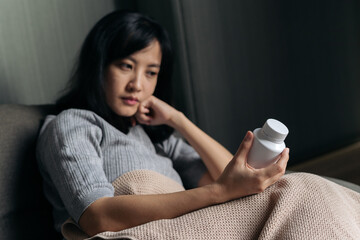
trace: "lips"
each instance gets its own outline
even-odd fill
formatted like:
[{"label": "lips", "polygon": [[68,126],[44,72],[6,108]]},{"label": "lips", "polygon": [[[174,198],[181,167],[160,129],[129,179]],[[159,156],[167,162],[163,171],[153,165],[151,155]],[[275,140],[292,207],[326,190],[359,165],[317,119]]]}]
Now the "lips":
[{"label": "lips", "polygon": [[121,97],[122,101],[127,105],[128,105],[132,106],[137,104],[139,102],[137,98],[133,97]]}]

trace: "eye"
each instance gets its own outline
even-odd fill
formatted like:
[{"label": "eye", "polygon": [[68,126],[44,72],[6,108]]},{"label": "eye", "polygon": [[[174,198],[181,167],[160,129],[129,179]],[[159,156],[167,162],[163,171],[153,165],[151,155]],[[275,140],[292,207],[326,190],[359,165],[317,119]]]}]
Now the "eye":
[{"label": "eye", "polygon": [[118,67],[119,66],[122,70],[131,70],[132,69],[132,65],[127,63],[119,63]]},{"label": "eye", "polygon": [[147,75],[152,78],[157,76],[158,74],[158,72],[153,71],[149,71],[148,70]]}]

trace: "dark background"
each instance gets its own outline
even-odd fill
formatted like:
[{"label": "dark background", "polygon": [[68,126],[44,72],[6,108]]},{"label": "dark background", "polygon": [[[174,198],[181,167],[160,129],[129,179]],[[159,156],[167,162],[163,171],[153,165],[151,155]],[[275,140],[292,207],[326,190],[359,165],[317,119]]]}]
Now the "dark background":
[{"label": "dark background", "polygon": [[[185,112],[203,129],[226,146],[234,153],[239,145],[245,132],[262,126],[266,119],[273,118],[280,120],[288,126],[290,133],[286,141],[291,150],[291,165],[342,147],[359,140],[360,132],[360,48],[360,1],[191,1],[184,1],[162,1],[161,8],[153,8],[152,4],[139,1],[129,8],[137,9],[155,17],[169,29],[177,46],[178,62],[182,67],[177,66],[175,76],[177,96],[176,105]],[[118,7],[122,7],[120,0]]]},{"label": "dark background", "polygon": [[182,111],[195,123],[234,153],[238,147],[246,131],[261,127],[267,118],[275,118],[287,125],[290,131],[286,143],[291,149],[290,166],[358,141],[360,137],[360,16],[360,1],[249,1],[227,0],[131,0],[77,1],[5,0],[0,3],[0,103],[42,104],[52,103],[67,81],[79,48],[87,32],[100,17],[116,9],[133,9],[152,16],[167,28],[173,41],[176,54],[174,81],[175,106]]}]

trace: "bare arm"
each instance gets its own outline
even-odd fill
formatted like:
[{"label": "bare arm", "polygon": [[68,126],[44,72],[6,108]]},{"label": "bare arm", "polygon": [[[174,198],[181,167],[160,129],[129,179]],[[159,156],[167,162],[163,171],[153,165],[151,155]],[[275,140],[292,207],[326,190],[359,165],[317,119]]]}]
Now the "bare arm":
[{"label": "bare arm", "polygon": [[[199,128],[194,124],[182,113],[173,108],[162,101],[154,97],[152,97],[141,106],[137,115],[138,120],[142,123],[153,125],[160,124],[166,124],[177,130],[190,144],[199,154],[208,170],[212,180],[216,180],[221,174],[233,156],[229,151]],[[150,107],[154,111],[152,116],[145,115],[149,112]]]},{"label": "bare arm", "polygon": [[80,226],[85,232],[91,236],[104,231],[118,231],[159,219],[170,219],[207,206],[212,205],[217,203],[216,195],[214,186],[207,185],[203,187],[176,193],[151,195],[127,195],[108,198],[102,198],[96,201],[84,212],[79,221]]},{"label": "bare arm", "polygon": [[180,192],[167,194],[118,196],[109,198],[100,198],[88,207],[80,218],[79,223],[82,229],[91,236],[104,231],[117,231],[135,226],[155,220],[173,218],[210,205],[221,203],[244,196],[261,192],[266,188],[275,182],[284,174],[288,158],[288,149],[284,150],[280,159],[277,163],[262,169],[254,169],[248,166],[246,162],[246,157],[252,143],[253,137],[252,133],[248,132],[237,153],[227,166],[222,174],[216,181],[211,184],[198,188]]},{"label": "bare arm", "polygon": [[208,135],[199,128],[188,119],[185,115],[180,112],[178,112],[172,120],[174,128],[179,131],[182,135],[199,154],[201,158],[205,164],[213,180],[217,179],[221,174],[227,165],[234,156],[225,148],[215,140]]}]

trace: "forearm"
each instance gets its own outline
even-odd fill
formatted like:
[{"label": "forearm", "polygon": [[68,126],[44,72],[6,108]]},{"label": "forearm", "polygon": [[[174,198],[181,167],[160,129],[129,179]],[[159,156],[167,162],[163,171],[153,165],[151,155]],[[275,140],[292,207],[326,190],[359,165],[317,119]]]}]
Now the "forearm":
[{"label": "forearm", "polygon": [[185,191],[167,194],[145,195],[127,195],[108,198],[102,198],[94,202],[84,213],[80,218],[79,223],[82,229],[91,236],[104,231],[118,231],[143,224],[152,221],[160,219],[171,219],[204,207],[219,203],[224,201],[224,197],[220,192],[218,185],[213,184],[202,187]]},{"label": "forearm", "polygon": [[194,124],[183,114],[178,111],[174,118],[171,119],[170,125],[178,131],[190,144],[199,154],[206,166],[213,180],[216,180],[220,175],[233,156],[229,151],[216,141],[204,132]]},{"label": "forearm", "polygon": [[[156,97],[152,96],[141,104],[136,115],[138,121],[143,124],[155,125],[162,124],[166,124],[174,128],[183,135],[183,136],[198,153],[205,164],[212,179],[212,180],[216,180],[220,175],[229,161],[233,158],[232,154],[221,145],[201,130],[181,113]],[[151,114],[150,108],[152,110]]]},{"label": "forearm", "polygon": [[84,212],[80,218],[79,224],[84,231],[90,235],[105,231],[117,231],[149,222],[154,220],[174,218],[198,209],[235,199],[241,197],[254,194],[261,192],[274,183],[284,174],[289,156],[289,150],[286,149],[282,152],[281,157],[276,163],[261,169],[256,169],[250,168],[246,163],[246,158],[251,147],[253,139],[253,134],[248,131],[245,137],[234,157],[226,167],[220,177],[214,182],[205,186],[185,191],[166,194],[150,195],[140,195],[120,196],[108,198],[101,198],[92,203]]}]

